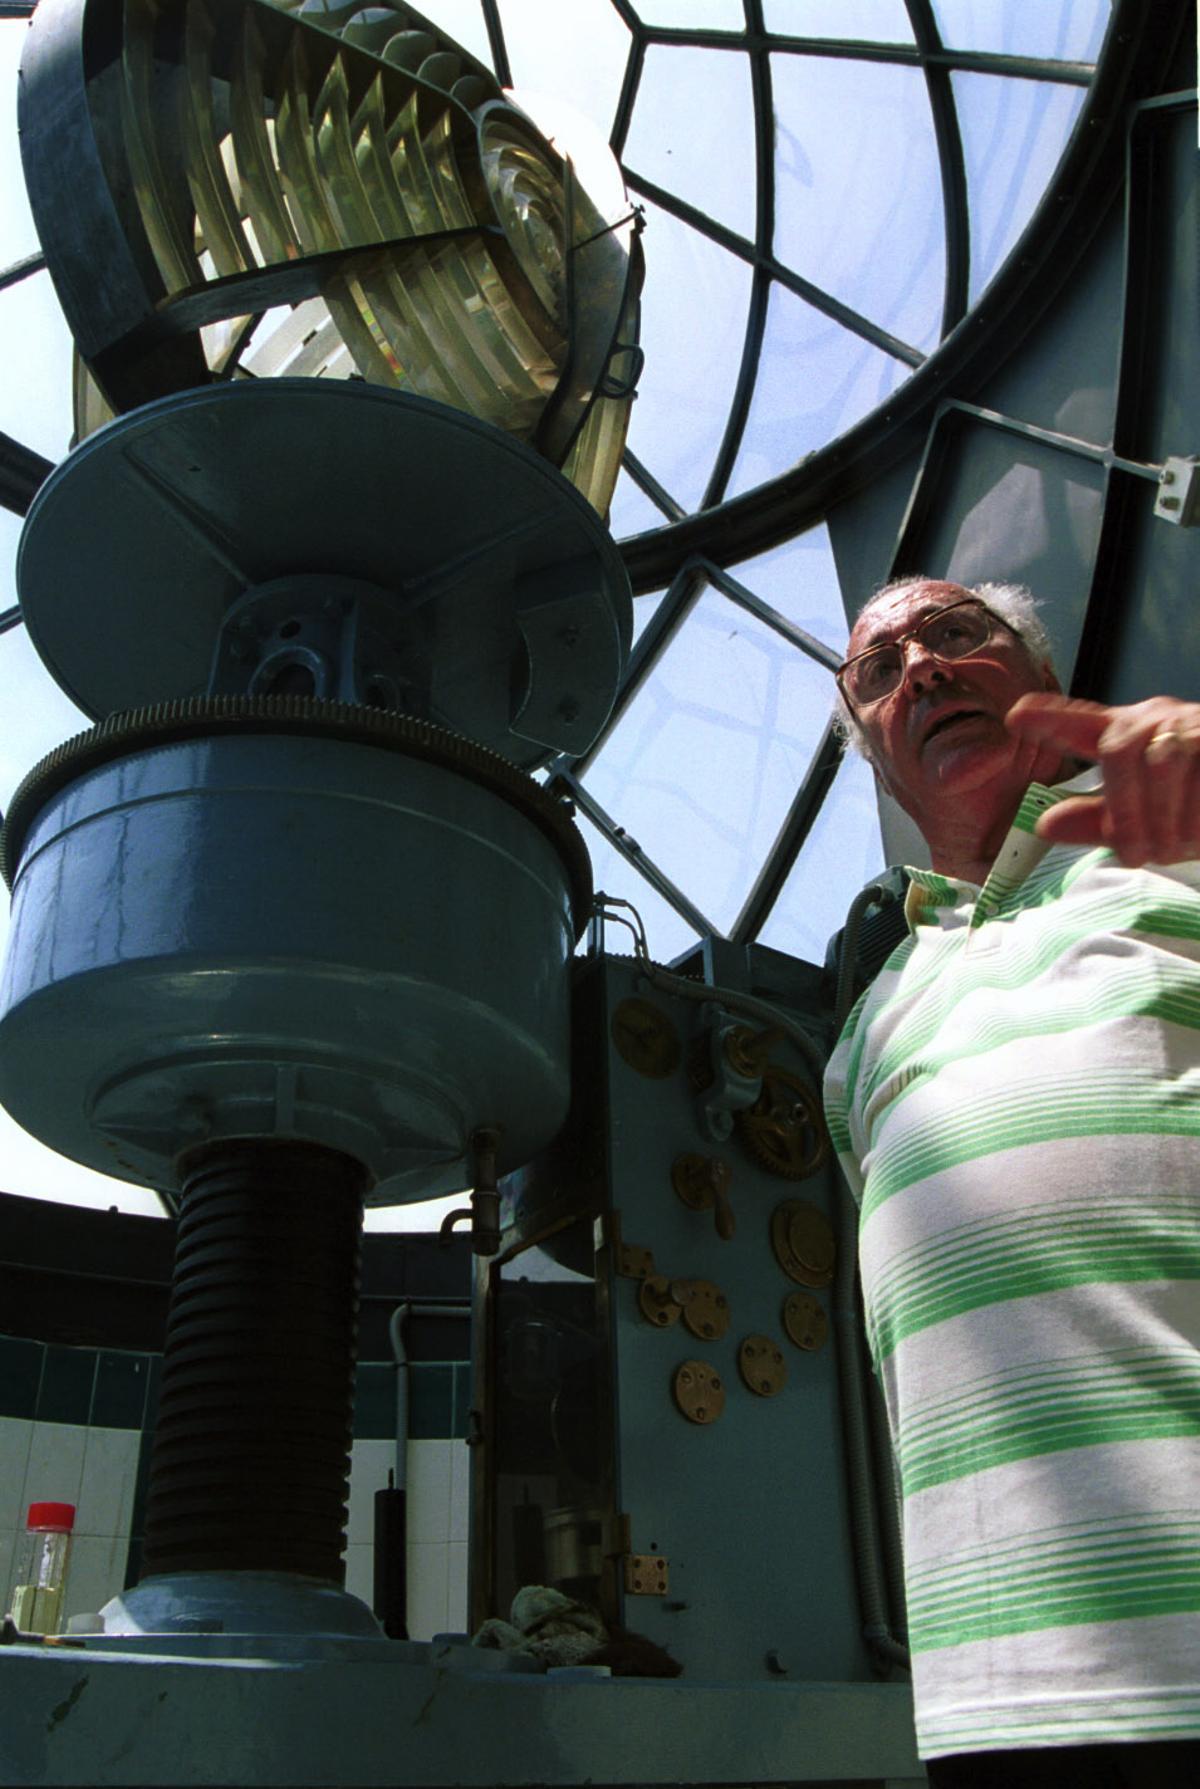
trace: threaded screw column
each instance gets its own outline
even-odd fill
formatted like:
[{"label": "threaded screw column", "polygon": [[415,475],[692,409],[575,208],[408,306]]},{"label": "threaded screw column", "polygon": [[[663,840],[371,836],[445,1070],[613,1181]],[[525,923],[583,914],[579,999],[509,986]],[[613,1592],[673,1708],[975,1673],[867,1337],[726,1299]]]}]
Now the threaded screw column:
[{"label": "threaded screw column", "polygon": [[182,1196],[157,1426],[151,1463],[142,1575],[202,1570],[285,1571],[342,1584],[356,1352],[364,1170],[348,1156],[311,1144],[237,1141],[214,1146],[193,1159]]}]

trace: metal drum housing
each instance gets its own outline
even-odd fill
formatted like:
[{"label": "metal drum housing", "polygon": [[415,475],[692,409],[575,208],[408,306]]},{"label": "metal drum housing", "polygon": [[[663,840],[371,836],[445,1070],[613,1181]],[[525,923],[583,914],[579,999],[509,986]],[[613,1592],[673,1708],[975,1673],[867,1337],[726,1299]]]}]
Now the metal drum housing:
[{"label": "metal drum housing", "polygon": [[374,1204],[437,1196],[467,1184],[470,1137],[479,1125],[497,1127],[500,1170],[527,1160],[553,1137],[567,1111],[569,964],[591,891],[585,849],[563,808],[497,756],[425,724],[336,704],[290,699],[225,698],[183,703],[112,721],[53,753],[16,794],[4,841],[14,912],[0,995],[0,1101],[41,1141],[91,1168],[149,1185],[177,1186],[180,1156],[214,1141],[246,1136],[317,1142],[364,1163]]}]

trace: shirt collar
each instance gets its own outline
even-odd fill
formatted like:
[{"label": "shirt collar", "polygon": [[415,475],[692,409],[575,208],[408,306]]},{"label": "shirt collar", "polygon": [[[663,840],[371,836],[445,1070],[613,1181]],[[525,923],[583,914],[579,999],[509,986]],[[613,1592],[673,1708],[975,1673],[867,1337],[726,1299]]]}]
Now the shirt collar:
[{"label": "shirt collar", "polygon": [[1002,903],[1018,889],[1050,849],[1049,842],[1037,836],[1034,829],[1041,814],[1070,796],[1093,792],[1103,784],[1099,766],[1090,766],[1069,779],[1050,787],[1034,782],[1029,785],[982,889],[976,884],[925,869],[907,868],[910,883],[905,900],[905,917],[911,932],[918,924],[939,923],[938,909],[948,912],[972,906],[970,925],[975,928],[993,915]]}]

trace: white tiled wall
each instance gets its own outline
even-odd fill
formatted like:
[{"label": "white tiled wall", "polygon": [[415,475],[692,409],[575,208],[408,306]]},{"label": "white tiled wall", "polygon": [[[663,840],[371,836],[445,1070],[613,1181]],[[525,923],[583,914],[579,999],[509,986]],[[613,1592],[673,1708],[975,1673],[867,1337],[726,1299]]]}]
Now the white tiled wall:
[{"label": "white tiled wall", "polygon": [[49,1500],[74,1503],[77,1509],[67,1587],[66,1614],[94,1611],[122,1588],[125,1576],[140,1439],[139,1431],[0,1418],[0,1587],[4,1609],[9,1609],[28,1503]]},{"label": "white tiled wall", "polygon": [[[18,1546],[29,1502],[39,1500],[67,1501],[77,1505],[67,1592],[67,1615],[95,1611],[124,1586],[140,1438],[138,1431],[0,1418],[0,1588],[4,1609],[10,1608]],[[435,1632],[465,1632],[467,1616],[468,1448],[462,1440],[421,1440],[408,1443],[408,1627],[412,1638],[430,1638]],[[385,1487],[395,1462],[394,1442],[362,1439],[353,1445],[347,1553],[347,1588],[370,1604],[373,1594],[374,1490]]]},{"label": "white tiled wall", "polygon": [[[408,1443],[407,1525],[408,1623],[410,1638],[427,1639],[440,1632],[465,1632],[467,1619],[468,1449],[464,1440],[421,1440]],[[395,1445],[388,1440],[359,1440],[353,1445],[346,1587],[370,1605],[373,1593],[372,1541],[375,1491],[387,1486],[389,1469],[395,1466]]]}]

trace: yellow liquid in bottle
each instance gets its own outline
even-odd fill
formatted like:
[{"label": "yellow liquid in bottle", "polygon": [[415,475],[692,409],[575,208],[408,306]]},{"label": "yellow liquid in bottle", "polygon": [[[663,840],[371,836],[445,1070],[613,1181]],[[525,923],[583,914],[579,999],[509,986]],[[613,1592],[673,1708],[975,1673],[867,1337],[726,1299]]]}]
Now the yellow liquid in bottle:
[{"label": "yellow liquid in bottle", "polygon": [[23,1585],[14,1589],[12,1614],[18,1628],[25,1633],[55,1634],[58,1630],[62,1598],[62,1587]]}]

